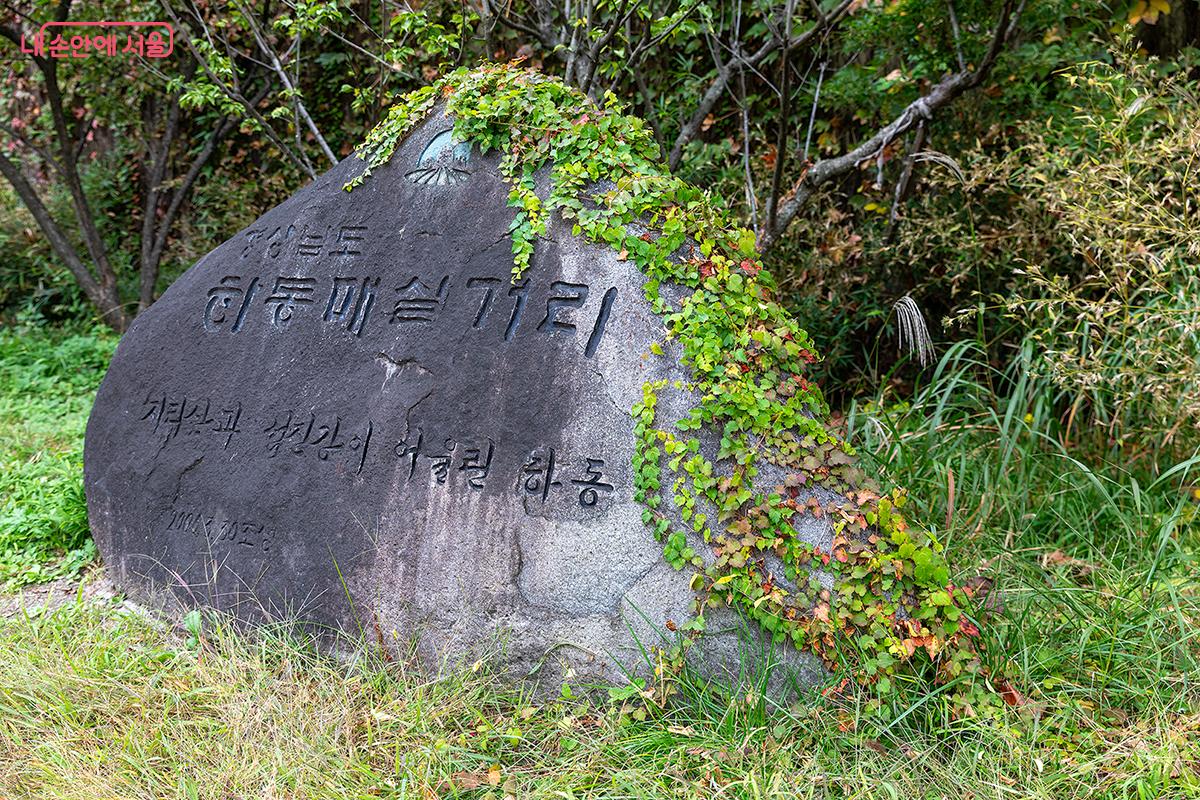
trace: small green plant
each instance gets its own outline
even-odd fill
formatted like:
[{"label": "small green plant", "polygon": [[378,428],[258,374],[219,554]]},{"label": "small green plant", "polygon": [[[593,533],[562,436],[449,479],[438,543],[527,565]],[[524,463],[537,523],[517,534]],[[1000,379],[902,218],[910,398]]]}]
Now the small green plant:
[{"label": "small green plant", "polygon": [[[664,556],[676,569],[692,568],[697,616],[685,632],[691,642],[704,631],[705,609],[722,603],[739,609],[779,640],[814,651],[832,665],[843,662],[859,682],[887,695],[897,672],[921,672],[931,664],[936,682],[954,684],[953,707],[975,713],[997,707],[976,649],[977,627],[963,616],[969,592],[951,585],[941,546],[928,532],[907,523],[903,490],[877,491],[856,467],[853,449],[826,428],[827,407],[818,387],[805,376],[818,356],[809,336],[780,302],[773,280],[756,254],[754,233],[733,224],[712,198],[665,171],[652,133],[609,95],[602,106],[561,83],[514,65],[488,65],[476,70],[461,69],[401,100],[358,150],[367,168],[345,187],[350,191],[390,158],[398,143],[440,100],[454,120],[454,138],[500,154],[500,171],[510,187],[514,281],[529,269],[536,241],[555,212],[573,224],[573,234],[607,246],[636,263],[646,277],[645,294],[693,376],[688,388],[701,400],[682,420],[659,420],[657,399],[665,383],[646,383],[642,400],[631,409],[635,424],[635,496],[644,506],[643,519],[664,546]],[[803,543],[793,526],[806,516],[829,519],[835,534],[828,552]],[[762,459],[790,472],[782,486],[762,488],[754,482]],[[700,453],[699,429],[721,431],[720,450],[714,462]],[[767,567],[767,556],[779,558],[798,590],[789,592]],[[842,494],[843,501],[824,505],[802,490],[819,486]],[[676,306],[659,292],[665,281],[691,290]],[[837,582],[831,592],[811,578],[814,567],[832,571]],[[706,561],[689,544],[689,535],[702,537],[715,556]],[[549,194],[539,195],[533,175],[549,168]],[[688,531],[674,528],[667,506],[673,505]],[[716,509],[711,520],[701,507]]]},{"label": "small green plant", "polygon": [[115,337],[96,333],[56,333],[37,328],[0,330],[0,586],[9,588],[77,573],[96,556],[90,535],[81,473],[84,426],[93,396],[115,344]]},{"label": "small green plant", "polygon": [[194,650],[199,648],[203,641],[203,617],[200,609],[192,609],[183,616],[182,621],[182,626],[188,635],[184,645],[189,649]]}]

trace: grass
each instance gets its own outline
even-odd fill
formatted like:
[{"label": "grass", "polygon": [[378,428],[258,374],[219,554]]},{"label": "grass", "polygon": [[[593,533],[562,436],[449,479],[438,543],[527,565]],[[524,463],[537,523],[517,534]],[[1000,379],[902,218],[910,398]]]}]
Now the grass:
[{"label": "grass", "polygon": [[243,636],[222,625],[210,629],[195,648],[142,615],[80,605],[0,626],[0,759],[0,795],[11,798],[181,797],[230,798],[295,797],[674,797],[1185,797],[1200,791],[1200,713],[1147,714],[1070,732],[961,723],[937,732],[902,724],[891,729],[858,717],[855,703],[813,697],[767,717],[756,701],[706,705],[688,694],[661,716],[638,721],[618,707],[559,701],[541,705],[496,685],[486,670],[456,672],[434,682],[369,657],[350,667],[323,658],[278,630]]},{"label": "grass", "polygon": [[91,402],[117,341],[111,334],[91,331],[66,332],[43,328],[12,329],[0,327],[0,586],[7,589],[75,573],[94,558],[95,550],[89,535],[81,474],[83,434]]},{"label": "grass", "polygon": [[[992,580],[991,619],[983,628],[990,660],[1010,680],[1008,717],[998,722],[948,716],[942,695],[915,681],[899,684],[882,711],[871,712],[854,691],[816,691],[787,708],[769,708],[759,695],[731,696],[682,676],[674,702],[645,716],[627,701],[567,700],[540,703],[497,682],[486,664],[428,679],[363,647],[354,663],[332,661],[282,628],[240,633],[218,617],[206,618],[198,636],[115,603],[77,603],[0,622],[0,792],[4,798],[422,798],[446,797],[659,798],[1200,798],[1200,525],[1196,520],[1196,458],[1114,450],[1096,432],[1065,424],[1057,410],[1071,406],[1016,366],[1000,375],[962,346],[945,355],[926,387],[907,403],[877,401],[850,409],[844,421],[891,479],[910,487],[948,550],[961,582],[983,575]],[[83,378],[71,388],[50,377],[81,361],[65,337],[0,341],[0,375],[32,374],[28,390],[3,393],[0,441],[23,444],[21,469],[39,453],[76,454],[89,388]],[[53,495],[5,473],[5,509],[18,491],[39,500],[37,519],[55,520]],[[72,546],[48,522],[35,539],[52,560]],[[61,407],[79,418],[74,429],[54,416]],[[66,465],[54,480],[79,480]]]},{"label": "grass", "polygon": [[[1143,459],[1141,454],[1106,450],[1102,432],[1087,431],[1073,439],[1055,411],[1065,404],[1027,374],[1028,352],[1016,357],[1008,374],[995,373],[962,345],[943,358],[930,385],[911,403],[852,410],[848,418],[863,452],[875,454],[880,466],[924,504],[922,517],[946,544],[960,583],[980,573],[996,581],[992,599],[1003,606],[998,619],[986,628],[991,653],[1002,655],[1008,673],[1018,675],[1030,693],[1043,693],[1059,707],[1075,704],[1101,713],[1136,714],[1159,705],[1194,707],[1200,690],[1200,497],[1195,490],[1200,457]],[[986,378],[1007,385],[1007,401],[998,401]]]}]

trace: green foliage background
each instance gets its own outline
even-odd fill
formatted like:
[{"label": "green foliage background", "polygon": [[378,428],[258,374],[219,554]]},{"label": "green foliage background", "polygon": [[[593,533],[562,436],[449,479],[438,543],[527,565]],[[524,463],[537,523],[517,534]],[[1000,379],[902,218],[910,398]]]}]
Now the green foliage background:
[{"label": "green foliage background", "polygon": [[90,536],[82,480],[82,437],[93,396],[117,342],[107,331],[73,332],[41,328],[0,329],[0,586],[10,588],[74,573],[94,558],[95,548]]}]

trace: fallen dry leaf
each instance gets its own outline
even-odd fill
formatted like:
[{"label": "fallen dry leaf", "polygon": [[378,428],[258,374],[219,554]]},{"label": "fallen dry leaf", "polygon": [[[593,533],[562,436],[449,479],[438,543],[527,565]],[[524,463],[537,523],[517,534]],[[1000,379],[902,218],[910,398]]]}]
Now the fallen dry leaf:
[{"label": "fallen dry leaf", "polygon": [[449,780],[443,782],[439,789],[440,793],[451,789],[468,790],[477,788],[485,784],[488,778],[488,774],[484,772],[470,771],[458,771],[451,774]]},{"label": "fallen dry leaf", "polygon": [[1022,706],[1029,701],[1006,680],[1002,679],[996,682],[996,687],[1003,701],[1008,705],[1014,707]]},{"label": "fallen dry leaf", "polygon": [[888,755],[888,751],[879,741],[872,739],[868,739],[863,742],[865,746],[881,755]]}]

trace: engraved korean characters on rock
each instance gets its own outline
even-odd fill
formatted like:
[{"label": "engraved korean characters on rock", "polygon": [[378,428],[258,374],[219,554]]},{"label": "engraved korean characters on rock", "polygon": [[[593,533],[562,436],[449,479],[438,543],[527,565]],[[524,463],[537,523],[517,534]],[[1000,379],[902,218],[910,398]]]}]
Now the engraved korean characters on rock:
[{"label": "engraved korean characters on rock", "polygon": [[[402,359],[413,334],[483,336],[491,346],[543,342],[558,348],[574,341],[584,359],[592,359],[600,347],[619,296],[619,288],[538,276],[514,284],[510,278],[450,270],[417,272],[403,265],[389,272],[366,269],[359,259],[373,232],[358,219],[342,219],[321,228],[299,222],[253,228],[244,233],[240,258],[246,270],[223,275],[205,290],[201,312],[205,335],[279,334],[293,338],[341,334],[368,342]],[[223,449],[239,434],[254,457],[276,462],[310,458],[333,466],[336,473],[354,477],[384,466],[384,458],[397,459],[406,484],[423,479],[458,492],[478,492],[497,479],[518,495],[545,504],[555,496],[568,497],[583,510],[605,509],[616,485],[606,471],[606,454],[595,452],[567,453],[545,444],[520,453],[486,435],[433,436],[417,425],[400,427],[404,435],[389,435],[386,423],[376,419],[353,419],[341,411],[289,408],[270,411],[223,405],[219,408],[189,398],[169,399],[147,398],[143,417],[166,444],[184,432],[192,442],[199,433],[224,436]]]},{"label": "engraved korean characters on rock", "polygon": [[[201,319],[206,332],[236,334],[248,327],[286,332],[297,326],[339,328],[358,339],[367,334],[394,337],[426,327],[451,325],[475,331],[493,332],[507,342],[529,335],[553,336],[563,340],[579,336],[586,358],[594,357],[601,344],[620,291],[614,286],[598,286],[562,280],[527,279],[516,283],[493,275],[453,275],[450,270],[419,273],[403,264],[387,271],[362,267],[359,262],[374,233],[359,219],[346,219],[320,227],[308,222],[252,228],[244,233],[240,257],[247,269],[225,274],[206,289]],[[402,228],[384,240],[393,244],[405,236]],[[260,263],[259,275],[250,266]]]},{"label": "engraved korean characters on rock", "polygon": [[209,397],[189,397],[185,395],[151,391],[147,393],[138,411],[140,421],[152,425],[152,434],[160,439],[162,445],[166,445],[179,436],[187,438],[211,436],[220,443],[222,449],[227,449],[234,435],[240,432],[239,424],[242,414],[242,404],[235,400],[219,400],[215,402]]},{"label": "engraved korean characters on rock", "polygon": [[361,474],[367,457],[374,426],[370,418],[363,423],[344,422],[341,415],[306,413],[289,409],[274,416],[271,423],[264,429],[268,459],[273,459],[280,456],[313,457],[320,461],[341,460],[353,474]]},{"label": "engraved korean characters on rock", "polygon": [[543,505],[554,498],[573,496],[581,508],[603,510],[615,489],[604,454],[592,452],[569,454],[553,446],[539,445],[525,452],[502,446],[489,436],[427,436],[422,426],[415,426],[406,434],[386,438],[373,418],[355,419],[340,413],[283,408],[272,412],[244,409],[240,401],[189,397],[179,393],[149,392],[138,410],[145,432],[160,442],[160,449],[184,441],[203,453],[234,451],[238,457],[262,461],[264,466],[296,460],[329,464],[334,474],[356,479],[371,470],[398,468],[405,485],[423,481],[459,494],[483,491],[493,480],[520,497],[529,497]]},{"label": "engraved korean characters on rock", "polygon": [[[207,332],[237,334],[249,324],[285,331],[298,324],[336,326],[361,339],[370,323],[375,333],[385,337],[420,327],[458,324],[477,331],[492,331],[506,343],[520,336],[581,337],[585,358],[592,358],[600,347],[619,292],[615,286],[596,291],[587,284],[555,280],[541,287],[546,297],[531,314],[531,281],[512,284],[495,277],[471,276],[459,286],[448,274],[427,279],[413,274],[384,288],[380,275],[339,275],[323,279],[305,275],[276,275],[265,281],[257,277],[227,275],[207,291],[202,323]],[[467,303],[471,314],[461,322],[443,321],[450,302]],[[385,315],[371,316],[382,292],[391,298]],[[255,296],[262,293],[261,308],[255,302]]]},{"label": "engraved korean characters on rock", "polygon": [[[507,451],[497,461],[497,465],[505,474],[499,479],[519,496],[532,498],[544,505],[553,496],[576,493],[579,506],[588,509],[607,507],[603,502],[617,487],[604,475],[605,459],[590,455],[569,456],[554,447],[541,445],[512,459]],[[416,428],[408,435],[397,440],[392,449],[394,456],[401,461],[406,482],[426,480],[421,471],[428,468],[432,480],[438,485],[456,482],[462,491],[482,491],[492,471],[493,461],[500,449],[491,439],[461,439],[446,437],[431,445],[421,428]]]}]

